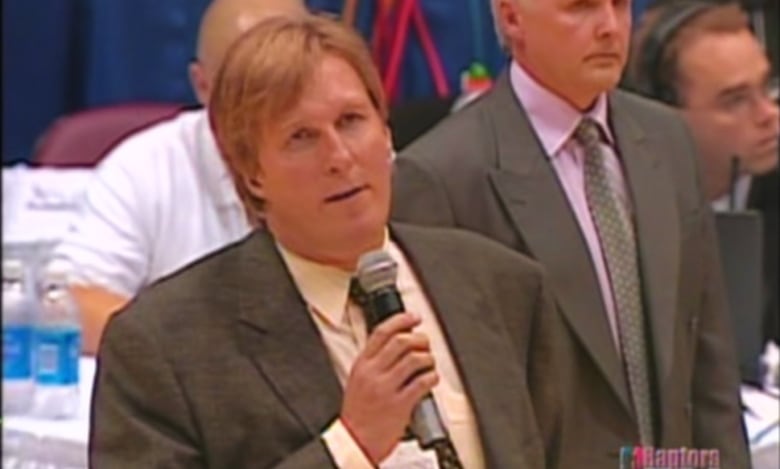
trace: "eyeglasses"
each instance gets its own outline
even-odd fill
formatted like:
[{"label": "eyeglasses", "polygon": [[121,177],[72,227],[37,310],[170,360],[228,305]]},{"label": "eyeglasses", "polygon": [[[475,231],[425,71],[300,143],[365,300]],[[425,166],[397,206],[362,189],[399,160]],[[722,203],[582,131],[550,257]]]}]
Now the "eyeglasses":
[{"label": "eyeglasses", "polygon": [[778,95],[778,84],[776,79],[770,81],[764,86],[760,86],[744,87],[719,97],[713,106],[718,110],[743,118],[748,118],[757,114],[760,109],[768,104],[772,104],[777,105]]}]

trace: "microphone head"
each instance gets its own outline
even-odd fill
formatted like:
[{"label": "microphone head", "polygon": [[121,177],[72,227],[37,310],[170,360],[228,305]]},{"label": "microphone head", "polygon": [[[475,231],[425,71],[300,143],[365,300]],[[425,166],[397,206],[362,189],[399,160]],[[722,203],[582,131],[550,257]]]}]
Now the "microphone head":
[{"label": "microphone head", "polygon": [[397,278],[398,265],[388,253],[382,250],[375,250],[362,255],[358,261],[357,272],[357,277],[358,281],[365,292],[371,293],[381,289],[395,285]]}]

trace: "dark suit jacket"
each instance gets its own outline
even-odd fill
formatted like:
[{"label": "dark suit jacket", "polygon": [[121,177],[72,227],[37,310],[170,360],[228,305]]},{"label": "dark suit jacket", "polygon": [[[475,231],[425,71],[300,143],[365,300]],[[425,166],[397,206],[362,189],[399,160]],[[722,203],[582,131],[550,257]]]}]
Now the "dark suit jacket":
[{"label": "dark suit jacket", "polygon": [[[623,368],[613,344],[598,283],[585,242],[569,203],[522,107],[504,73],[492,91],[461,112],[454,114],[399,155],[394,180],[394,220],[464,228],[487,236],[540,261],[549,274],[558,305],[564,317],[574,365],[576,391],[570,393],[575,408],[565,427],[576,431],[564,440],[562,468],[616,468],[619,447],[636,444],[638,437]],[[649,320],[657,394],[659,446],[680,447],[720,448],[724,468],[748,468],[748,456],[740,414],[737,361],[725,305],[720,267],[710,210],[702,195],[693,144],[679,116],[668,108],[617,90],[609,95],[611,123],[627,173],[627,182],[634,202],[645,310]]]},{"label": "dark suit jacket", "polygon": [[[89,449],[91,468],[322,468],[334,466],[320,435],[339,414],[343,394],[322,339],[269,234],[256,231],[243,241],[215,253],[144,291],[129,307],[110,320],[99,350]],[[487,465],[491,468],[544,468],[544,451],[554,451],[560,407],[556,338],[559,329],[551,295],[546,292],[538,264],[481,237],[452,230],[393,226],[393,236],[413,266],[436,311],[475,412]]]},{"label": "dark suit jacket", "polygon": [[753,179],[748,200],[748,207],[757,210],[762,214],[764,233],[764,285],[766,296],[765,301],[766,305],[764,318],[763,331],[765,340],[773,340],[780,345],[780,324],[778,308],[778,246],[780,242],[778,230],[778,217],[780,209],[778,202],[778,169]]}]

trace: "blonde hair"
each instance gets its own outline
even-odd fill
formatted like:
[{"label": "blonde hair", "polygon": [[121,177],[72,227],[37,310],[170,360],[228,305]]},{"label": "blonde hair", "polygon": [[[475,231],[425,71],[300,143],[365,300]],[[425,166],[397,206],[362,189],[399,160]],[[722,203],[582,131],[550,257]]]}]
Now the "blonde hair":
[{"label": "blonde hair", "polygon": [[383,120],[387,120],[388,112],[381,81],[364,41],[353,29],[328,18],[311,15],[300,17],[275,17],[264,20],[248,31],[230,48],[216,77],[208,108],[210,121],[223,159],[231,175],[250,222],[255,225],[262,225],[264,216],[264,201],[250,192],[249,183],[258,173],[260,141],[274,121],[294,107],[301,96],[306,82],[312,78],[318,66],[326,55],[339,57],[350,65],[361,79],[374,106]]}]

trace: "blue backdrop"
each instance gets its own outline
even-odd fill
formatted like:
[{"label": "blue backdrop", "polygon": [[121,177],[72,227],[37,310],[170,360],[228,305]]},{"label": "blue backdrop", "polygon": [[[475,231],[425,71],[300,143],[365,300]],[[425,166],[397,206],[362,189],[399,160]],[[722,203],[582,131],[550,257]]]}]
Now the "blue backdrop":
[{"label": "blue backdrop", "polygon": [[[185,68],[193,54],[199,19],[209,0],[3,0],[3,164],[27,160],[36,139],[58,116],[89,107],[129,101],[163,101],[194,103]],[[488,0],[420,0],[444,64],[451,91],[458,91],[459,73],[475,59],[481,60],[495,74],[504,62],[495,39]],[[399,87],[400,100],[434,95],[433,83],[416,35],[412,32],[404,59]],[[373,0],[362,0],[357,17],[357,27],[369,38],[374,13]],[[308,0],[311,9],[340,12],[342,0]],[[640,9],[648,0],[635,0],[635,8]]]}]

